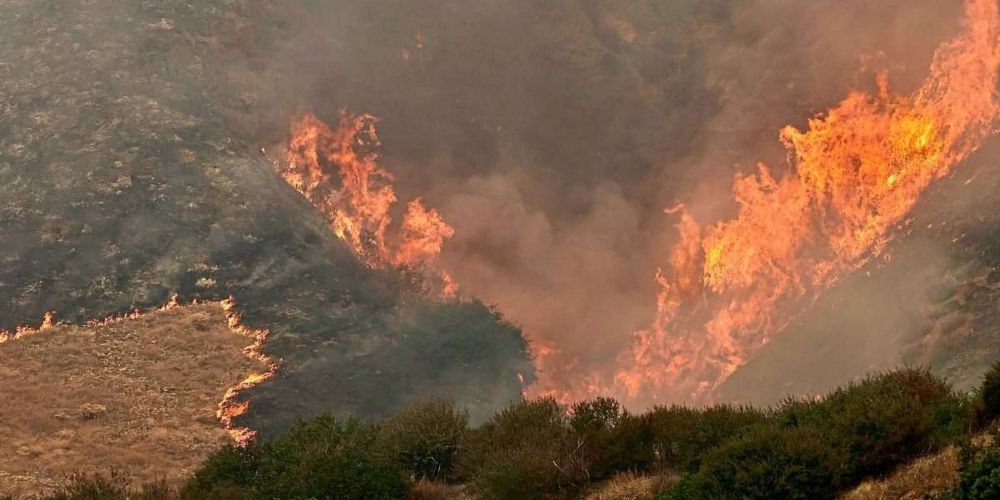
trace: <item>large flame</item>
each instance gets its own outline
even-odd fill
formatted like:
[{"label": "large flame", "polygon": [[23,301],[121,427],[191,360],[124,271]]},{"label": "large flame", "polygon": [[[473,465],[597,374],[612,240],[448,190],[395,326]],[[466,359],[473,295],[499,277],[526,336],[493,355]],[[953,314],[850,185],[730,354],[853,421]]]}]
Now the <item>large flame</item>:
[{"label": "large flame", "polygon": [[[291,134],[287,147],[287,161],[279,168],[281,176],[326,215],[335,234],[350,245],[360,258],[373,267],[393,266],[419,270],[432,270],[444,243],[453,236],[454,231],[435,210],[426,208],[419,198],[409,202],[398,235],[387,235],[392,221],[390,212],[397,199],[392,183],[393,175],[378,166],[378,149],[380,145],[376,130],[377,119],[367,114],[351,116],[342,111],[339,125],[334,129],[309,112],[292,123]],[[446,274],[438,270],[430,273],[445,296],[455,294],[457,284]]]},{"label": "large flame", "polygon": [[779,133],[794,168],[778,178],[763,164],[756,175],[736,175],[733,192],[739,208],[737,217],[703,228],[680,206],[679,241],[673,249],[667,271],[656,274],[660,287],[657,318],[653,326],[635,334],[633,347],[620,358],[624,366],[615,377],[616,388],[636,404],[648,404],[662,399],[706,401],[720,384],[791,320],[795,306],[882,253],[895,225],[899,225],[927,187],[969,156],[990,133],[998,114],[996,91],[1000,54],[997,0],[967,0],[963,33],[937,50],[928,79],[909,97],[891,93],[885,74],[878,76],[878,95],[858,91],[850,94],[838,106],[810,120],[805,132],[788,126]]}]

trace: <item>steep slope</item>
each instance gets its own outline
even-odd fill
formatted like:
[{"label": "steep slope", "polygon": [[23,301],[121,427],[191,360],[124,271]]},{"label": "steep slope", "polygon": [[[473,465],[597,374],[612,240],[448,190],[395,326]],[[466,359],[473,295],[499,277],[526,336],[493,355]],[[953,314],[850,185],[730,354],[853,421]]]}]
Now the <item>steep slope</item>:
[{"label": "steep slope", "polygon": [[720,399],[770,404],[790,395],[818,394],[869,372],[906,364],[928,366],[963,390],[973,387],[992,363],[1000,360],[1000,246],[1000,228],[995,217],[1000,211],[1000,172],[993,160],[1000,152],[1000,144],[994,139],[951,177],[932,190],[904,226],[900,226],[886,258],[870,264],[818,298],[802,315],[720,388]]},{"label": "steep slope", "polygon": [[[282,38],[281,2],[257,1],[38,1],[5,0],[0,3],[0,220],[0,330],[39,322],[44,312],[74,323],[139,309],[157,308],[176,292],[181,300],[234,298],[246,326],[269,330],[266,353],[283,360],[280,374],[247,394],[253,401],[247,421],[266,432],[279,430],[291,420],[329,410],[369,416],[383,415],[414,397],[440,392],[484,413],[520,395],[519,374],[533,378],[521,332],[477,302],[439,303],[425,299],[402,272],[368,270],[330,231],[312,207],[278,177],[254,140],[262,129],[282,131],[288,122],[278,114],[264,118],[255,112],[263,82],[251,66]],[[280,75],[265,84],[280,86]]]}]

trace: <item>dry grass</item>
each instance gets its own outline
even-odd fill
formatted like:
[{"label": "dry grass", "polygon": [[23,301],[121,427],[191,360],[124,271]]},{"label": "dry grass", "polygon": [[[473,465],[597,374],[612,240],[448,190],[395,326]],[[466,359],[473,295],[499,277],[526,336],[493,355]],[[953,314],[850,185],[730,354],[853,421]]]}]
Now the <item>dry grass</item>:
[{"label": "dry grass", "polygon": [[843,500],[855,500],[922,499],[935,492],[940,492],[953,488],[958,482],[958,472],[959,462],[957,448],[950,447],[941,452],[920,458],[913,462],[904,466],[888,477],[883,479],[866,481],[842,497]]},{"label": "dry grass", "polygon": [[444,483],[424,480],[420,480],[413,485],[408,492],[407,497],[408,500],[469,500],[473,498],[467,491],[465,486],[461,485],[452,485]]},{"label": "dry grass", "polygon": [[677,476],[671,474],[649,475],[642,475],[631,473],[623,473],[602,484],[590,494],[586,496],[586,500],[652,500],[656,494],[665,491],[678,480]]},{"label": "dry grass", "polygon": [[60,484],[74,472],[108,472],[113,469],[127,469],[135,483],[162,480],[176,482],[191,474],[210,452],[231,439],[214,415],[225,392],[252,372],[263,370],[261,364],[244,356],[242,351],[252,340],[231,332],[219,303],[180,307],[100,327],[56,326],[38,333],[0,344],[0,470],[0,495],[26,496],[41,493]]},{"label": "dry grass", "polygon": [[[902,467],[886,478],[866,481],[850,492],[842,496],[841,500],[913,500],[926,498],[938,493],[954,488],[959,483],[959,451],[954,447],[949,447],[938,453],[922,457]],[[992,446],[993,440],[990,433],[986,432],[973,437],[971,442],[976,446]]]}]

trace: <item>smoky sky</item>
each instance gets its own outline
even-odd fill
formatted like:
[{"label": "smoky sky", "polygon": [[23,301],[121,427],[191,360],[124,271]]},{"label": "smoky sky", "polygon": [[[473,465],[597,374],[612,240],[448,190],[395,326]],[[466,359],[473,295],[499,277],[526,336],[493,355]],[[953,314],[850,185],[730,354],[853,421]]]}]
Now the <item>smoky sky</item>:
[{"label": "smoky sky", "polygon": [[497,305],[538,346],[556,348],[563,373],[548,365],[540,368],[556,379],[605,369],[628,344],[631,332],[650,323],[655,307],[654,271],[665,262],[676,222],[662,210],[683,201],[702,224],[732,215],[731,178],[764,160],[779,172],[788,167],[776,133],[786,124],[804,127],[808,118],[832,106],[853,89],[872,89],[874,70],[888,70],[894,89],[908,93],[926,76],[934,49],[958,29],[961,2],[941,0],[641,0],[631,1],[425,0],[337,0],[292,3],[273,13],[265,53],[233,52],[226,71],[234,82],[255,81],[246,93],[255,110],[234,120],[262,144],[280,144],[291,117],[307,109],[332,122],[340,109],[378,116],[384,167],[394,175],[401,201],[420,196],[457,230],[442,256],[443,265],[461,284],[463,293]]}]

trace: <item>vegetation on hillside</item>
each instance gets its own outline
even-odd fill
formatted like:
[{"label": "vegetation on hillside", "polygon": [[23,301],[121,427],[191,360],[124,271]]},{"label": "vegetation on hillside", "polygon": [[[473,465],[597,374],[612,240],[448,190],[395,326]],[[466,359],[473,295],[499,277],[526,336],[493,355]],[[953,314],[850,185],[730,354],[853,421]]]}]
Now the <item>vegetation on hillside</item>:
[{"label": "vegetation on hillside", "polygon": [[864,480],[886,475],[916,459],[958,447],[962,450],[955,479],[939,495],[958,500],[995,498],[1000,492],[1000,448],[997,439],[977,438],[990,414],[985,399],[1000,372],[997,364],[980,389],[970,394],[955,393],[946,382],[921,369],[901,369],[874,375],[814,400],[794,399],[768,409],[719,406],[702,409],[663,406],[641,414],[630,413],[610,398],[600,398],[565,408],[551,399],[524,401],[507,408],[479,427],[469,428],[467,415],[446,401],[428,401],[413,406],[384,421],[371,423],[325,416],[297,424],[281,437],[242,448],[228,447],[219,450],[178,490],[155,484],[133,491],[119,478],[75,477],[56,499],[124,498],[181,499],[278,498],[485,498],[558,499],[619,494],[661,500],[716,498],[836,498]]}]

